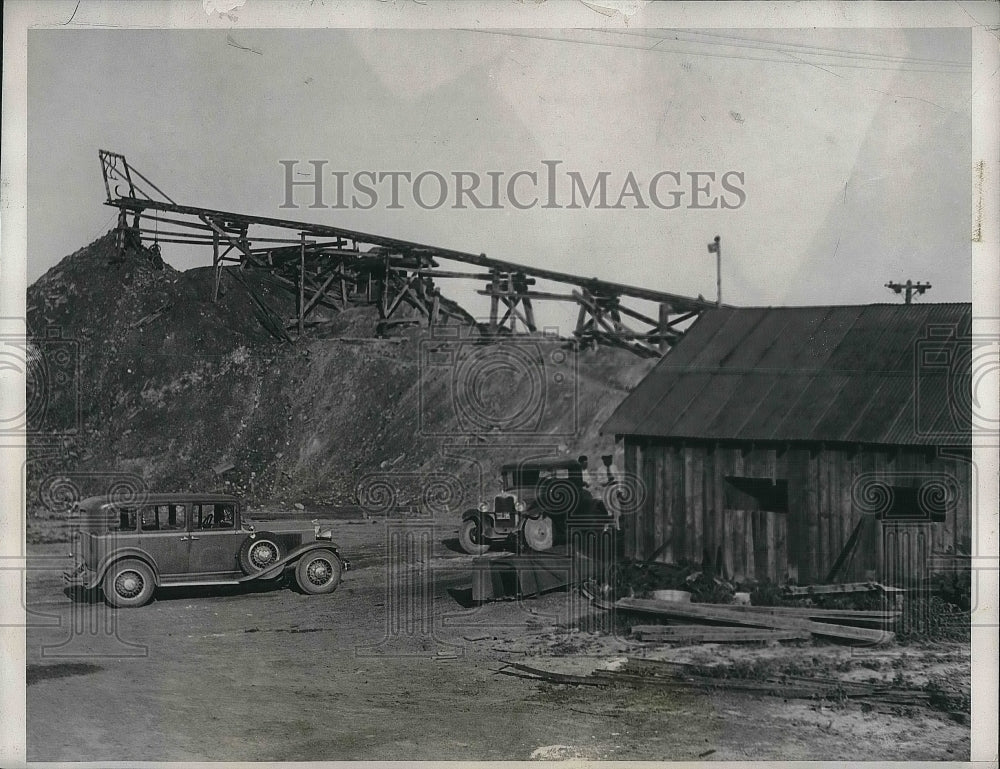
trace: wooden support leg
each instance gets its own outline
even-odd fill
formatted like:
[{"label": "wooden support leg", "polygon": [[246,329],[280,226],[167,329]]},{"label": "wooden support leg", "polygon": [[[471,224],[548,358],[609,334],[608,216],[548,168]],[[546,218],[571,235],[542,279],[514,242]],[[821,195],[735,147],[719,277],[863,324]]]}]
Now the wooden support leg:
[{"label": "wooden support leg", "polygon": [[431,288],[432,296],[431,312],[430,316],[429,325],[432,327],[436,325],[438,319],[440,307],[440,291],[436,288]]},{"label": "wooden support leg", "polygon": [[574,333],[579,343],[581,340],[587,326],[587,308],[581,303],[579,307],[578,317]]},{"label": "wooden support leg", "polygon": [[221,272],[222,268],[220,256],[220,242],[218,232],[213,231],[213,283],[212,304],[217,303],[218,299],[221,277]]},{"label": "wooden support leg", "polygon": [[513,313],[513,304],[504,296],[502,300],[506,310],[504,314],[500,319],[494,328],[507,327],[508,319],[510,320],[510,329],[512,332],[517,329]]},{"label": "wooden support leg", "polygon": [[668,303],[659,303],[659,317],[658,330],[663,336],[659,341],[659,348],[661,352],[666,353],[670,346],[667,336],[670,331],[670,316],[673,310],[672,306]]},{"label": "wooden support leg", "polygon": [[305,290],[305,265],[306,243],[306,232],[300,233],[300,258],[298,288],[298,333],[300,337],[304,334],[305,304],[304,292]]},{"label": "wooden support leg", "polygon": [[498,327],[499,307],[499,297],[498,293],[499,289],[498,281],[498,277],[494,276],[490,286],[491,293],[490,300],[491,303],[489,327],[491,333],[495,333]]},{"label": "wooden support leg", "polygon": [[126,240],[126,234],[128,227],[126,213],[124,209],[119,209],[118,220],[115,235],[115,244],[116,250],[115,261],[122,261],[124,257],[124,253]]},{"label": "wooden support leg", "polygon": [[390,272],[389,265],[389,258],[387,255],[384,259],[382,284],[381,289],[380,308],[380,317],[388,317]]},{"label": "wooden support leg", "polygon": [[529,332],[533,333],[537,331],[537,328],[531,299],[527,297],[522,297],[521,302],[523,307],[525,318],[527,322]]}]

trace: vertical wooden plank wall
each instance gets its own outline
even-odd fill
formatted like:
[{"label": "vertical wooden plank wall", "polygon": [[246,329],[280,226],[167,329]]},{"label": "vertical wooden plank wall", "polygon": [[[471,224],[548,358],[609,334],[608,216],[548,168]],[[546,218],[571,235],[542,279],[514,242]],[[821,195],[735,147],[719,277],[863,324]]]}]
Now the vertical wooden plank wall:
[{"label": "vertical wooden plank wall", "polygon": [[[852,488],[860,475],[871,472],[895,485],[916,484],[934,473],[953,480],[961,495],[944,522],[926,526],[922,536],[893,534],[892,548],[906,547],[907,552],[890,556],[898,563],[920,564],[933,554],[967,552],[972,534],[971,517],[972,463],[960,456],[935,458],[925,450],[880,450],[853,448],[803,447],[772,448],[693,445],[626,437],[624,449],[625,472],[640,480],[644,487],[643,502],[623,520],[627,557],[645,559],[667,542],[657,559],[666,562],[714,560],[721,550],[723,571],[738,581],[763,580],[815,583],[824,579],[860,520],[861,512],[852,500]],[[788,484],[788,513],[726,509],[726,476],[784,479]],[[884,571],[885,546],[865,545],[876,550],[860,559]]]}]

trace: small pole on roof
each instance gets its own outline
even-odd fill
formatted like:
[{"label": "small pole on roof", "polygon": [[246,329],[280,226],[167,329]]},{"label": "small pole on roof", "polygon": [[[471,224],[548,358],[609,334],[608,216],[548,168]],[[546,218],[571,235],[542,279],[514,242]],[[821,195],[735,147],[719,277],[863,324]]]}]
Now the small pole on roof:
[{"label": "small pole on roof", "polygon": [[721,306],[722,300],[721,275],[721,238],[717,235],[712,243],[708,244],[708,252],[716,254],[717,276],[717,306]]},{"label": "small pole on roof", "polygon": [[884,286],[898,294],[904,293],[904,304],[911,304],[914,293],[922,295],[933,286],[928,282],[924,283],[918,281],[915,283],[908,278],[905,283],[891,282],[887,282]]}]

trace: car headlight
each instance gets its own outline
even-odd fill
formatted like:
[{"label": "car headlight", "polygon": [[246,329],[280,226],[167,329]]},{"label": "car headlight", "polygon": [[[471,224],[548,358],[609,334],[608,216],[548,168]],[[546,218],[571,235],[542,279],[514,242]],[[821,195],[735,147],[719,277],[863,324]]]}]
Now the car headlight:
[{"label": "car headlight", "polygon": [[326,529],[320,530],[318,525],[316,528],[316,538],[324,540],[333,540],[333,534],[332,529]]},{"label": "car headlight", "polygon": [[485,513],[489,511],[489,507],[488,503],[484,502],[483,502],[478,506],[479,511]]},{"label": "car headlight", "polygon": [[524,512],[526,509],[526,504],[522,501],[518,501],[515,505],[515,510],[518,512]]}]

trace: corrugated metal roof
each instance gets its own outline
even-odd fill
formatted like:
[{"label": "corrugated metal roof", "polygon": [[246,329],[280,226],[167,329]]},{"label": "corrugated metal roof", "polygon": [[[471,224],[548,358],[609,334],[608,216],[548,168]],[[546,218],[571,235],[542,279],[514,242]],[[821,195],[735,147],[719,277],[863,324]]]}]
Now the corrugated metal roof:
[{"label": "corrugated metal roof", "polygon": [[706,311],[667,355],[618,407],[601,430],[605,433],[715,440],[814,441],[906,445],[968,444],[971,439],[971,353],[971,303],[757,308],[719,308]]}]

